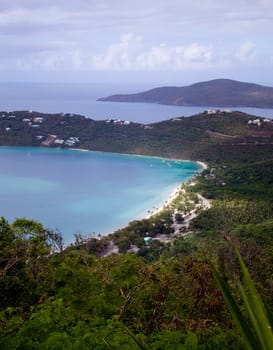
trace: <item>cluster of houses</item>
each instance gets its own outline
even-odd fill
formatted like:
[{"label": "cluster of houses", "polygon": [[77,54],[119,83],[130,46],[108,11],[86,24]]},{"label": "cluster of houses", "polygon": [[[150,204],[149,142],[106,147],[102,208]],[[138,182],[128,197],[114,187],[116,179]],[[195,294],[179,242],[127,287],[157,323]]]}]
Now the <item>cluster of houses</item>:
[{"label": "cluster of houses", "polygon": [[121,125],[130,125],[131,123],[130,121],[126,121],[118,119],[113,119],[111,118],[107,120],[106,123],[111,123]]},{"label": "cluster of houses", "polygon": [[[78,137],[69,137],[69,138],[65,140],[57,137],[57,135],[48,135],[45,140],[41,143],[41,146],[48,147],[52,145],[60,146],[64,145],[69,147],[73,147],[74,146],[81,141],[80,140]],[[36,137],[38,141],[39,140],[41,140],[45,137],[40,135]]]},{"label": "cluster of houses", "polygon": [[205,113],[209,115],[218,114],[228,114],[232,113],[232,110],[227,110],[209,109],[210,110],[206,110]]},{"label": "cluster of houses", "polygon": [[260,126],[262,121],[260,121],[262,120],[258,118],[254,120],[249,120],[248,123],[248,125],[255,125]]},{"label": "cluster of houses", "polygon": [[15,119],[17,117],[15,115],[5,114],[3,113],[1,116],[1,118]]},{"label": "cluster of houses", "polygon": [[[33,128],[39,128],[41,123],[43,123],[44,119],[43,117],[35,117],[33,118],[23,118],[22,121],[23,123],[27,123],[28,125],[29,126]],[[16,115],[12,114],[8,113],[10,112],[5,112],[0,115],[0,118],[5,119],[16,119],[17,117]],[[5,129],[7,132],[11,130],[11,127],[6,127]],[[29,111],[29,113],[32,113],[32,111]]]},{"label": "cluster of houses", "polygon": [[[248,122],[248,125],[252,125],[261,126],[261,125],[263,122],[268,123],[273,123],[273,120],[269,118],[258,118],[254,119],[250,119]],[[232,110],[221,110],[209,109],[211,110],[206,110],[205,113],[209,115],[220,114],[227,114],[232,113]],[[175,120],[177,120],[176,118]]]},{"label": "cluster of houses", "polygon": [[271,123],[272,125],[273,121],[273,120],[268,118],[264,118],[262,119],[256,118],[258,119],[250,120],[248,121],[248,125],[252,125],[261,126],[261,125],[263,122],[266,123]]},{"label": "cluster of houses", "polygon": [[35,128],[39,128],[41,123],[45,122],[43,117],[35,117],[33,118],[23,118],[23,123],[27,123],[28,125],[29,126]]},{"label": "cluster of houses", "polygon": [[[80,141],[79,137],[75,136],[72,136],[64,139],[60,138],[56,135],[51,134],[45,135],[41,134],[36,136],[36,140],[41,141],[41,146],[48,147],[52,146],[53,145],[57,146],[61,146],[74,147],[77,143],[81,142]],[[24,124],[28,125],[30,127],[35,128],[39,128],[41,125],[45,120],[45,118],[43,117],[38,116],[34,116],[32,111],[31,110],[27,113],[32,114],[22,118],[22,119],[18,117],[18,119]],[[3,112],[1,113],[0,114],[0,118],[5,119],[13,119],[17,118],[16,114],[10,114],[10,112]],[[11,126],[5,128],[6,132],[8,132],[11,130]],[[122,122],[126,124],[131,122]]]},{"label": "cluster of houses", "polygon": [[[14,119],[17,117],[15,115],[11,115],[7,113],[8,114],[4,114],[4,112],[1,116],[2,119],[6,118],[9,119]],[[11,127],[7,127],[5,128],[6,132],[9,132],[11,129]]]},{"label": "cluster of houses", "polygon": [[65,142],[64,140],[64,144],[67,146],[71,147],[75,146],[75,144],[80,142],[79,138],[77,137],[69,137]]}]

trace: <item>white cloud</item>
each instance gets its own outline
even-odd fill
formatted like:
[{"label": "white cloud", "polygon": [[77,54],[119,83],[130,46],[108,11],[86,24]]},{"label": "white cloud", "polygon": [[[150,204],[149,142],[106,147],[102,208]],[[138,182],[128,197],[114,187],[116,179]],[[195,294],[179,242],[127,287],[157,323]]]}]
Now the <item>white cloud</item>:
[{"label": "white cloud", "polygon": [[246,41],[240,46],[235,55],[241,62],[248,62],[254,59],[255,55],[255,52],[256,44],[251,41]]},{"label": "white cloud", "polygon": [[[222,72],[227,69],[238,69],[248,63],[248,67],[254,67],[257,62],[255,51],[256,45],[251,41],[246,41],[236,50],[226,50],[219,46],[208,45],[198,42],[194,42],[181,45],[170,45],[166,43],[161,43],[149,46],[150,42],[141,36],[128,33],[120,36],[119,40],[111,44],[100,52],[91,45],[82,46],[81,43],[53,40],[49,42],[27,41],[18,46],[11,44],[2,53],[0,59],[0,70],[29,71],[51,71],[55,72],[72,71],[91,71],[106,72],[110,71],[125,72],[143,72],[192,71],[205,72],[212,69]],[[268,64],[271,63],[269,57],[259,55],[259,59]]]},{"label": "white cloud", "polygon": [[101,55],[95,55],[91,57],[90,62],[90,68],[95,69],[101,70],[105,70],[112,69],[110,70],[128,69],[132,69],[132,64],[135,58],[141,50],[142,46],[142,38],[138,36],[134,36],[131,34],[124,34],[120,36],[120,41],[109,46],[105,54]]},{"label": "white cloud", "polygon": [[21,46],[17,47],[15,52],[12,52],[12,45],[6,53],[0,60],[3,64],[4,68],[15,69],[19,71],[35,71],[39,70],[50,71],[76,70],[103,71],[148,71],[196,69],[204,69],[212,66],[213,60],[213,49],[209,46],[203,45],[195,42],[187,45],[181,45],[171,46],[162,43],[151,47],[145,47],[148,45],[141,36],[137,36],[129,33],[130,34],[122,34],[117,42],[110,45],[105,49],[103,53],[97,54],[87,47],[78,46],[72,41],[69,46],[66,42],[53,41],[49,43],[41,44],[35,44],[32,48],[31,43],[25,43]]},{"label": "white cloud", "polygon": [[131,34],[121,35],[119,42],[112,45],[106,50],[105,54],[96,55],[91,58],[91,63],[90,68],[98,70],[174,70],[188,68],[199,68],[204,67],[210,64],[212,58],[213,52],[211,47],[195,43],[184,46],[169,46],[165,44],[161,44],[145,50],[142,38]]}]

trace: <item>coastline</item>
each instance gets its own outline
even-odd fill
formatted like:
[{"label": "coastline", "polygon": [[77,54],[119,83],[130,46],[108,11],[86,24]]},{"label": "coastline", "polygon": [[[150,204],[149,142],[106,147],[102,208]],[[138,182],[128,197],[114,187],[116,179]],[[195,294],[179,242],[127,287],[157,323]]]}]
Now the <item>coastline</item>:
[{"label": "coastline", "polygon": [[[181,187],[184,183],[183,181],[177,186],[176,184],[172,191],[168,192],[167,196],[162,201],[161,199],[159,205],[155,205],[151,208],[147,210],[137,218],[133,218],[124,225],[120,225],[119,227],[114,229],[97,235],[95,239],[100,239],[104,237],[110,236],[116,232],[116,231],[121,230],[127,227],[131,221],[138,220],[142,220],[149,219],[154,216],[160,213],[176,199],[180,193]],[[200,165],[201,169],[191,178],[186,181],[193,180],[195,176],[208,168],[208,166],[205,162],[196,160],[197,161],[172,158],[168,158],[153,156],[134,154],[119,153],[113,152],[109,152],[90,150],[83,149],[77,148],[67,150],[72,150],[86,152],[93,152],[109,154],[129,156],[133,156],[147,158],[154,158],[162,160],[178,161],[185,162],[194,162]]]},{"label": "coastline", "polygon": [[148,219],[158,214],[163,210],[170,204],[171,204],[174,199],[178,196],[182,185],[182,182],[180,185],[175,187],[174,189],[168,196],[164,203],[156,207],[154,207],[156,208],[148,211],[150,211],[144,218],[144,219]]},{"label": "coastline", "polygon": [[[55,147],[55,149],[61,149],[71,151],[76,151],[85,152],[98,153],[115,155],[120,156],[131,156],[150,159],[149,158],[168,161],[187,162],[191,162],[196,163],[200,165],[204,168],[207,168],[207,166],[204,162],[196,160],[192,160],[177,158],[169,158],[157,156],[149,155],[145,155],[133,153],[125,153],[111,152],[96,150],[87,149],[79,148],[65,148]],[[46,147],[35,147],[31,146],[34,148],[48,148]],[[9,147],[14,147],[12,146],[6,146]]]},{"label": "coastline", "polygon": [[[183,181],[177,186],[175,186],[173,190],[167,194],[166,198],[160,201],[159,205],[155,205],[150,209],[149,209],[142,214],[138,220],[150,219],[152,217],[158,214],[162,211],[175,200],[178,196],[180,192]],[[89,150],[77,148],[71,148],[67,150],[72,150],[86,152],[96,152],[100,153],[120,155],[129,156],[133,156],[145,158],[153,158],[162,160],[166,160],[184,162],[195,162],[201,166],[201,170],[196,173],[200,173],[208,168],[208,165],[204,162],[199,160],[195,161],[181,159],[160,157],[156,156],[152,156],[136,154],[120,153]],[[110,232],[104,233],[100,235],[107,236],[113,234],[117,230],[124,228],[128,226],[129,222],[127,224],[121,227]],[[196,176],[194,174],[193,178]]]},{"label": "coastline", "polygon": [[[182,182],[177,186],[173,189],[173,190],[167,197],[167,198],[164,203],[155,208],[155,209],[149,210],[150,212],[144,218],[144,219],[148,219],[158,214],[172,203],[178,196],[180,194],[181,188],[184,182]],[[202,168],[199,173],[200,173],[208,168],[207,164],[204,162],[200,161],[196,161]],[[195,175],[190,179],[186,181],[188,181],[193,179],[196,175]]]},{"label": "coastline", "polygon": [[[174,201],[179,194],[181,190],[181,186],[187,181],[191,181],[194,177],[205,169],[207,169],[207,164],[201,161],[194,161],[190,160],[176,159],[160,157],[156,157],[144,155],[131,154],[127,154],[111,152],[107,152],[95,151],[86,149],[74,148],[68,148],[64,150],[68,151],[89,152],[110,154],[126,156],[135,156],[143,158],[152,158],[162,160],[168,160],[178,162],[192,162],[197,164],[202,168],[197,170],[195,175],[190,178],[186,180],[182,180],[179,184],[177,183],[169,186],[168,189],[163,190],[161,194],[164,194],[154,202],[152,207],[147,206],[145,210],[139,213],[140,215],[135,216],[129,219],[126,223],[112,229],[102,232],[98,232],[97,236],[99,235],[103,236],[107,236],[118,230],[127,226],[131,221],[138,220],[148,219],[153,216],[158,214]],[[40,149],[45,147],[31,147],[29,148]],[[17,146],[14,148],[26,148]],[[7,147],[12,147],[11,145]],[[47,147],[44,149],[48,149]],[[62,149],[63,148],[57,148]]]},{"label": "coastline", "polygon": [[206,170],[207,170],[208,166],[205,162],[199,161],[197,161],[195,162],[202,166],[203,170],[201,171]]}]

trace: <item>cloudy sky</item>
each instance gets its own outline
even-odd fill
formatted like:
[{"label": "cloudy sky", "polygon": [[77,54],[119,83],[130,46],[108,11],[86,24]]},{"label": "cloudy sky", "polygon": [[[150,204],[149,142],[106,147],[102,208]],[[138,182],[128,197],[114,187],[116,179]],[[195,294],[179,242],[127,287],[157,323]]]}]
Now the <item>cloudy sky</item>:
[{"label": "cloudy sky", "polygon": [[52,81],[109,82],[122,81],[134,82],[187,83],[222,77],[273,85],[273,0],[126,0],[0,0],[0,73],[1,81]]}]

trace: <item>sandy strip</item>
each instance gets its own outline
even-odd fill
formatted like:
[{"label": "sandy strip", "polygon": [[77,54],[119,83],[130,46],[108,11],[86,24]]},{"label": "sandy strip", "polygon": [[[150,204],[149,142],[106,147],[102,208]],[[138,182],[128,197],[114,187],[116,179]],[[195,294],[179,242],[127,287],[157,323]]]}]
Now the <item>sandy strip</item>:
[{"label": "sandy strip", "polygon": [[178,196],[181,190],[181,185],[183,184],[180,184],[180,185],[174,188],[174,189],[169,196],[168,196],[166,201],[160,206],[155,209],[153,208],[148,215],[145,216],[145,219],[148,219],[155,215],[159,213],[163,210],[170,204],[171,204],[174,199]]},{"label": "sandy strip", "polygon": [[[174,188],[174,189],[169,196],[168,196],[166,201],[160,206],[155,208],[154,206],[150,211],[149,214],[145,216],[145,219],[148,219],[164,210],[165,208],[166,207],[173,202],[173,200],[177,198],[177,197],[180,193],[181,189],[181,186],[185,183],[183,182],[178,186]],[[202,168],[201,173],[204,169],[205,170],[208,168],[207,164],[201,161],[196,161]]]},{"label": "sandy strip", "polygon": [[91,152],[87,149],[75,148],[66,148],[66,150],[70,150],[84,152]]},{"label": "sandy strip", "polygon": [[202,166],[203,170],[206,170],[208,167],[206,163],[201,161],[197,161],[195,162]]}]

